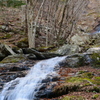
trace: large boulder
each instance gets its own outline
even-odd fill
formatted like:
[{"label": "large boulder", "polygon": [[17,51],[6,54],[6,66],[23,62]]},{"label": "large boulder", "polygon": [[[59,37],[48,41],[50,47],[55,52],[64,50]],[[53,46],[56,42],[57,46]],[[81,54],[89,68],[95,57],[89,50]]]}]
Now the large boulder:
[{"label": "large boulder", "polygon": [[80,50],[79,46],[75,45],[66,44],[64,45],[58,49],[55,53],[62,55],[70,55],[76,53],[78,53]]},{"label": "large boulder", "polygon": [[66,61],[65,60],[64,64],[65,62],[64,67],[73,67],[73,68],[82,66],[87,65],[91,63],[91,59],[87,53],[82,53],[84,54],[78,53],[75,54],[67,56]]},{"label": "large boulder", "polygon": [[14,55],[10,55],[3,59],[0,63],[14,63],[19,62],[26,59],[25,55],[21,54],[16,54]]},{"label": "large boulder", "polygon": [[12,55],[17,54],[12,50],[13,49],[8,46],[8,45],[0,43],[0,52],[4,53],[6,55]]},{"label": "large boulder", "polygon": [[94,48],[90,48],[85,52],[88,54],[89,54],[91,60],[91,64],[93,67],[97,67],[100,68],[100,47],[92,47]]},{"label": "large boulder", "polygon": [[80,34],[82,35],[77,34],[73,36],[72,37],[70,41],[71,44],[79,45],[83,45],[89,42],[90,36],[87,34]]},{"label": "large boulder", "polygon": [[96,53],[100,53],[100,47],[92,47],[94,48],[89,48],[86,52],[91,54]]},{"label": "large boulder", "polygon": [[8,46],[8,45],[0,43],[0,60],[1,60],[7,56],[10,55],[12,55],[17,54],[12,50],[13,49]]},{"label": "large boulder", "polygon": [[93,43],[94,44],[100,44],[100,32],[96,31],[94,32],[81,34],[75,34],[75,35],[71,37],[70,43],[73,44],[81,46],[84,45]]}]

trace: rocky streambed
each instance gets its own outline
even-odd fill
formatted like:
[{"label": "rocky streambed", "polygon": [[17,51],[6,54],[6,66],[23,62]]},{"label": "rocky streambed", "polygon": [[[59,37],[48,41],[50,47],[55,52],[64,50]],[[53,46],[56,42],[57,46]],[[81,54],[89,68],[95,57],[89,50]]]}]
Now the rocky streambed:
[{"label": "rocky streambed", "polygon": [[[31,48],[24,48],[16,50],[13,49],[6,45],[2,44],[1,47],[0,51],[2,55],[1,56],[3,60],[0,63],[0,92],[3,88],[4,84],[19,77],[23,77],[28,73],[30,69],[33,65],[41,60],[47,59],[58,56],[67,56],[65,60],[60,63],[60,68],[59,68],[56,70],[58,74],[50,74],[50,75],[45,78],[47,79],[42,80],[42,84],[40,84],[40,86],[39,90],[36,95],[36,97],[39,98],[35,100],[91,100],[95,99],[96,100],[100,100],[100,47],[99,36],[97,36],[93,38],[95,39],[89,39],[91,40],[90,42],[88,41],[89,44],[88,45],[81,45],[84,44],[85,44],[88,39],[84,42],[82,39],[83,42],[79,42],[80,41],[78,39],[74,39],[78,41],[73,43],[75,44],[66,44],[61,47],[55,52],[41,52],[35,49]],[[82,43],[83,44],[76,44],[78,43]],[[91,46],[90,44],[91,42],[92,44]],[[74,37],[77,38],[77,37],[78,36]],[[95,41],[95,42],[92,41],[96,40]],[[84,51],[84,53],[81,52]]]},{"label": "rocky streambed", "polygon": [[[37,94],[37,98],[38,96],[39,100],[94,100],[92,99],[100,100],[100,69],[98,61],[98,59],[97,58],[97,62],[93,60],[92,61],[88,59],[88,55],[89,56],[93,57],[92,59],[96,58],[94,57],[93,56],[94,53],[90,55],[84,54],[76,54],[68,56],[66,60],[62,61],[60,64],[60,68],[61,69],[57,70],[58,75],[54,75],[52,74],[47,77],[47,78],[42,81],[41,87],[38,93]],[[5,83],[15,79],[15,78],[20,77],[24,77],[28,72],[33,65],[37,62],[39,62],[36,60],[25,60],[20,62],[14,63],[10,63],[0,64],[0,90],[2,90],[3,86]],[[96,57],[97,55],[99,53],[96,53]],[[50,80],[51,78],[51,82]]]}]

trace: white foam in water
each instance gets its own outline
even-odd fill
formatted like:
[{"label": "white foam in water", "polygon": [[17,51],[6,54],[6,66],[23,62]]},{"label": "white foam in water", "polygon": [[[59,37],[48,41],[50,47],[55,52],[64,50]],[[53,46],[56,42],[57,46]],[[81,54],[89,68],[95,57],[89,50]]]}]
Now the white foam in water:
[{"label": "white foam in water", "polygon": [[41,61],[34,65],[30,71],[26,76],[27,77],[22,78],[18,78],[12,81],[7,83],[4,87],[1,93],[0,94],[0,100],[34,100],[36,92],[37,92],[39,87],[39,82],[40,84],[42,80],[46,78],[46,76],[52,73],[55,73],[54,69],[56,65],[57,66],[59,67],[59,64],[58,63],[66,58],[67,57],[56,57],[51,59]]}]

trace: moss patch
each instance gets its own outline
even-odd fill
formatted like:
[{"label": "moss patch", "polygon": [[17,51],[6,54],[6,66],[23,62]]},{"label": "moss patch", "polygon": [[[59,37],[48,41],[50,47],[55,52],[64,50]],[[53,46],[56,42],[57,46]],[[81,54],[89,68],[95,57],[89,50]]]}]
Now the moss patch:
[{"label": "moss patch", "polygon": [[[95,76],[92,72],[83,71],[79,71],[76,75],[77,76],[72,77],[74,76],[70,77],[67,77],[65,81],[65,82],[58,86],[54,88],[54,92],[53,93],[57,95],[69,94],[67,93],[74,91],[78,91],[93,92],[100,93],[100,77]],[[82,100],[80,99],[64,99],[66,98],[62,99],[63,100]]]},{"label": "moss patch", "polygon": [[21,39],[21,40],[17,42],[17,46],[20,48],[24,48],[28,47],[28,38],[25,38]]},{"label": "moss patch", "polygon": [[94,94],[92,98],[93,99],[97,99],[100,95],[100,94]]},{"label": "moss patch", "polygon": [[58,100],[85,100],[85,98],[81,96],[66,96],[63,98]]},{"label": "moss patch", "polygon": [[3,59],[0,63],[14,63],[18,62],[22,60],[25,60],[25,56],[24,55],[18,54],[19,55],[15,54],[17,55],[11,55]]},{"label": "moss patch", "polygon": [[98,85],[100,85],[100,77],[93,77],[95,78],[91,81],[95,84]]}]

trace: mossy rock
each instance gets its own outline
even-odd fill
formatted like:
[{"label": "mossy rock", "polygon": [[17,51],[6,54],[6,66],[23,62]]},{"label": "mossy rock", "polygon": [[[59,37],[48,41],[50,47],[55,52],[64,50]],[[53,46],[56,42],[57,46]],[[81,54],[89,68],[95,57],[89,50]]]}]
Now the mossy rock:
[{"label": "mossy rock", "polygon": [[82,78],[86,78],[90,79],[93,78],[94,74],[91,72],[85,72],[87,73],[83,73],[81,76]]},{"label": "mossy rock", "polygon": [[27,48],[28,46],[28,38],[24,38],[22,39],[19,41],[18,41],[16,45],[20,48]]},{"label": "mossy rock", "polygon": [[53,93],[56,95],[60,95],[58,96],[62,95],[70,93],[68,92],[76,91],[80,91],[91,92],[95,92],[100,93],[100,77],[95,76],[92,72],[82,71],[80,73],[79,71],[76,75],[76,76],[71,77],[67,77],[64,82],[65,83],[60,84],[60,85],[55,87]]},{"label": "mossy rock", "polygon": [[62,46],[56,51],[54,52],[62,55],[69,55],[73,54],[78,53],[80,49],[78,45],[75,45],[71,44],[73,45],[69,44],[65,44]]},{"label": "mossy rock", "polygon": [[66,94],[68,94],[68,93],[73,91],[77,91],[79,87],[79,84],[73,83],[66,83],[68,82],[61,84],[60,85],[55,87],[53,91],[53,95],[51,96],[56,96],[54,97],[59,96]]},{"label": "mossy rock", "polygon": [[98,85],[100,85],[100,77],[93,77],[95,78],[91,81],[95,84]]},{"label": "mossy rock", "polygon": [[13,55],[10,55],[2,60],[0,63],[16,63],[26,59],[26,57],[22,54],[17,54]]},{"label": "mossy rock", "polygon": [[69,57],[67,57],[66,61],[66,65],[64,66],[69,67],[74,67],[72,68],[77,67],[78,67],[86,65],[84,55],[78,55],[76,54],[75,56],[73,55]]},{"label": "mossy rock", "polygon": [[100,85],[100,77],[96,77],[92,72],[80,71],[79,71],[77,76],[71,77],[66,78],[66,82],[78,83],[82,83],[82,84],[87,81],[87,83],[91,84],[89,85],[93,84]]},{"label": "mossy rock", "polygon": [[92,99],[98,99],[96,98],[100,97],[100,94],[94,94],[92,97]]},{"label": "mossy rock", "polygon": [[100,53],[94,53],[90,56],[92,60],[92,66],[98,68],[100,68]]},{"label": "mossy rock", "polygon": [[61,99],[58,100],[85,100],[85,98],[81,96],[66,96]]}]

